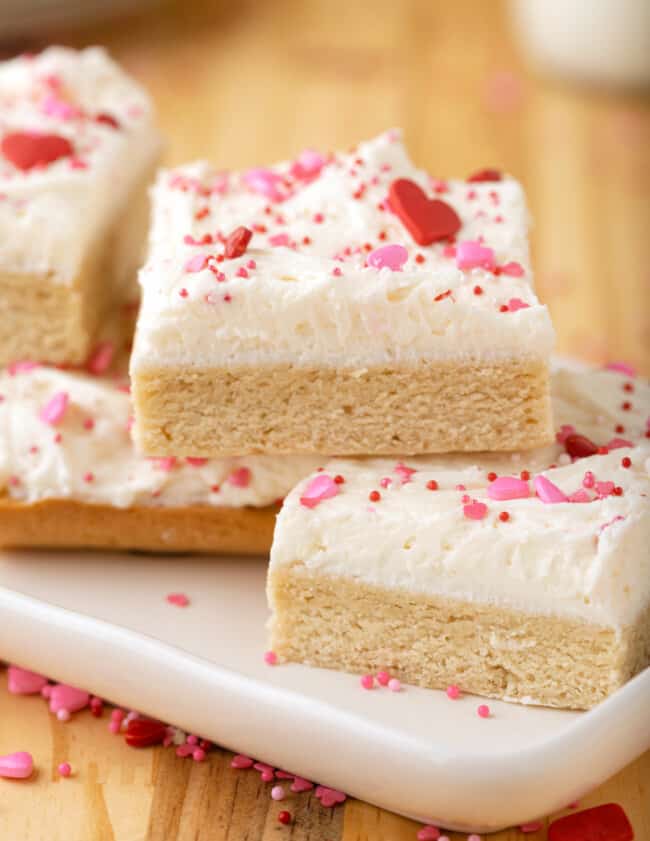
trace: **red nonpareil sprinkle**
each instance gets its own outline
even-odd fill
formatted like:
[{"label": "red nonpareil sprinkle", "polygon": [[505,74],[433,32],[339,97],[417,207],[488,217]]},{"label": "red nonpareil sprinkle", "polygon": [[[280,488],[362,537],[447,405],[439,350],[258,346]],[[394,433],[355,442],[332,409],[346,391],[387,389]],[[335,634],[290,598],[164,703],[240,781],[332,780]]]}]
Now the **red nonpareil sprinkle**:
[{"label": "red nonpareil sprinkle", "polygon": [[90,431],[94,428],[95,424],[95,422],[93,418],[86,418],[83,422],[83,428],[88,431]]},{"label": "red nonpareil sprinkle", "polygon": [[626,382],[623,386],[623,390],[628,393],[633,393],[634,391],[634,384],[630,382]]},{"label": "red nonpareil sprinkle", "polygon": [[314,214],[313,219],[314,223],[318,224],[322,224],[323,223],[325,218],[323,214],[321,213],[318,213]]},{"label": "red nonpareil sprinkle", "polygon": [[437,490],[439,486],[437,481],[433,479],[429,480],[426,484],[427,489],[432,491]]},{"label": "red nonpareil sprinkle", "polygon": [[179,292],[180,297],[185,298],[188,296],[188,290],[185,288],[181,288]]},{"label": "red nonpareil sprinkle", "polygon": [[84,474],[83,478],[84,482],[88,483],[92,483],[93,482],[95,477],[93,473],[92,472],[88,472]]},{"label": "red nonpareil sprinkle", "polygon": [[281,824],[286,825],[290,824],[292,819],[291,812],[283,810],[278,813],[278,820]]},{"label": "red nonpareil sprinkle", "polygon": [[334,476],[333,481],[337,484],[342,484],[346,481],[345,480],[343,476],[339,474],[338,474]]},{"label": "red nonpareil sprinkle", "polygon": [[528,481],[530,478],[530,474],[528,470],[522,470],[520,473],[520,479],[524,481]]},{"label": "red nonpareil sprinkle", "polygon": [[624,433],[625,431],[625,427],[621,424],[617,424],[615,427],[615,432],[620,435]]},{"label": "red nonpareil sprinkle", "polygon": [[372,502],[376,502],[380,501],[381,497],[380,491],[374,490],[369,493],[369,500]]},{"label": "red nonpareil sprinkle", "polygon": [[493,471],[492,471],[487,474],[487,478],[489,482],[494,482],[497,478],[497,473]]},{"label": "red nonpareil sprinkle", "polygon": [[632,409],[632,405],[630,401],[624,401],[621,405],[621,409],[624,411],[628,411]]},{"label": "red nonpareil sprinkle", "polygon": [[233,259],[242,256],[246,251],[250,242],[253,232],[244,226],[238,226],[227,238],[224,247],[224,256],[228,259]]},{"label": "red nonpareil sprinkle", "polygon": [[507,522],[510,518],[510,514],[506,511],[502,511],[499,515],[499,520],[503,522]]},{"label": "red nonpareil sprinkle", "polygon": [[424,263],[426,259],[424,255],[420,253],[417,253],[415,257],[415,262],[419,264],[423,264]]},{"label": "red nonpareil sprinkle", "polygon": [[632,463],[631,459],[630,458],[626,456],[621,461],[621,465],[623,468],[627,468],[631,467]]},{"label": "red nonpareil sprinkle", "polygon": [[483,289],[480,285],[476,285],[473,289],[473,293],[476,295],[482,295],[484,290]]},{"label": "red nonpareil sprinkle", "polygon": [[615,486],[612,491],[612,494],[616,496],[622,496],[624,492],[622,487],[620,486]]}]

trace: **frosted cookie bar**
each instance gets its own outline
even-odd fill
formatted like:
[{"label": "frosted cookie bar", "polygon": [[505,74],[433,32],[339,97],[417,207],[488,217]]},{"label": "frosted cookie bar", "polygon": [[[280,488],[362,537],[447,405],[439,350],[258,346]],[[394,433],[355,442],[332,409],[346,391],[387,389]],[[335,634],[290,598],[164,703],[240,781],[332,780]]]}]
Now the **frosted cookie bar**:
[{"label": "frosted cookie bar", "polygon": [[531,283],[524,194],[518,182],[494,172],[479,173],[470,181],[435,181],[412,165],[396,131],[360,145],[353,153],[327,157],[307,151],[291,163],[239,173],[219,173],[204,162],[161,173],[155,187],[149,259],[140,275],[143,297],[132,362],[137,440],[147,454],[222,455],[259,452],[324,452],[349,455],[529,448],[551,440],[547,361],[554,337],[547,311],[536,299]]},{"label": "frosted cookie bar", "polygon": [[268,598],[272,611],[271,646],[282,659],[363,673],[382,668],[411,683],[438,689],[457,684],[466,691],[513,701],[571,708],[590,708],[650,663],[650,426],[650,391],[646,384],[608,371],[578,374],[563,370],[553,375],[553,402],[559,430],[557,444],[527,454],[429,457],[398,462],[386,460],[336,461],[302,482],[288,495],[278,519],[268,580]]},{"label": "frosted cookie bar", "polygon": [[0,365],[23,359],[37,359],[54,363],[80,363],[86,358],[96,331],[109,307],[124,295],[128,283],[133,284],[141,260],[148,215],[146,184],[152,176],[160,145],[148,96],[99,47],[78,51],[54,47],[34,56],[23,56],[0,64]]},{"label": "frosted cookie bar", "polygon": [[275,458],[263,456],[218,461],[202,459],[148,459],[137,454],[130,439],[131,401],[124,382],[22,364],[0,375],[0,546],[138,549],[147,551],[257,553],[269,550],[279,500],[300,478],[315,469],[317,462],[311,458]]}]

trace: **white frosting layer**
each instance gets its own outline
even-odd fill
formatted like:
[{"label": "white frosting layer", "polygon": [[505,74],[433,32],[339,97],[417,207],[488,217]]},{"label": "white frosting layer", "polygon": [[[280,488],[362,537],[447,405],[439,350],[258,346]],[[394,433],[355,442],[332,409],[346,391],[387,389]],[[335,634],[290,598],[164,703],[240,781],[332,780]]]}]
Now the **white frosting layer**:
[{"label": "white frosting layer", "polygon": [[[634,621],[650,599],[650,441],[644,436],[650,408],[650,388],[636,379],[633,393],[624,392],[625,377],[606,371],[581,374],[559,371],[553,378],[554,408],[558,425],[569,424],[601,446],[617,436],[631,440],[636,446],[613,449],[607,454],[571,461],[561,443],[531,453],[511,455],[420,457],[407,462],[417,470],[405,484],[394,460],[336,460],[327,465],[326,474],[344,476],[339,494],[309,509],[299,501],[310,480],[303,480],[288,496],[279,516],[271,556],[271,568],[298,563],[319,574],[341,576],[378,586],[502,605],[528,612],[581,618],[597,624],[624,626]],[[533,478],[539,470],[568,495],[580,489],[586,471],[592,471],[596,481],[613,481],[624,493],[582,503],[544,504],[537,496],[498,502],[487,496],[488,472],[517,477],[526,468]],[[467,519],[462,500],[464,494],[487,505],[487,516],[479,520]],[[382,493],[379,502],[368,501],[372,490]],[[430,479],[438,482],[438,491],[426,488]],[[503,510],[511,517],[506,523],[498,518]],[[626,456],[632,460],[629,469],[620,464]],[[627,399],[633,404],[630,410],[620,408]],[[382,487],[381,478],[390,478],[389,487]],[[624,426],[624,433],[615,432],[618,425]]]},{"label": "white frosting layer", "polygon": [[[128,394],[119,383],[43,367],[23,373],[0,375],[0,493],[19,501],[32,502],[50,498],[67,499],[125,507],[136,505],[176,506],[207,505],[232,507],[268,505],[282,498],[299,479],[318,466],[317,458],[256,456],[216,460],[201,460],[193,464],[184,459],[148,459],[136,453],[129,434],[131,402]],[[61,420],[53,426],[40,418],[41,411],[56,394],[67,394],[68,403]]]},{"label": "white frosting layer", "polygon": [[[416,362],[421,359],[495,358],[528,356],[547,357],[554,339],[547,309],[539,304],[533,292],[527,241],[527,212],[521,186],[511,178],[489,183],[435,182],[409,161],[398,132],[390,132],[360,146],[351,154],[332,156],[314,179],[296,177],[296,162],[265,170],[267,179],[277,178],[278,201],[251,188],[251,173],[222,174],[201,162],[161,173],[153,192],[154,205],[149,258],[140,276],[143,298],[132,365],[133,372],[168,365],[220,366],[293,363],[355,367],[371,364]],[[498,266],[516,262],[523,268],[523,276],[496,275],[481,268],[461,271],[443,243],[421,248],[385,203],[392,180],[407,177],[454,208],[463,222],[456,241],[480,240],[494,251]],[[245,255],[213,265],[220,278],[207,266],[198,271],[186,271],[189,259],[221,255],[223,247],[218,240],[243,224],[255,232]],[[367,250],[398,243],[409,251],[402,271],[366,266]],[[513,313],[499,310],[513,298],[530,305]],[[213,243],[193,245],[207,236]]]},{"label": "white frosting layer", "polygon": [[[45,274],[55,283],[70,283],[77,273],[85,255],[115,219],[136,183],[154,163],[161,143],[154,126],[152,105],[146,93],[110,59],[102,48],[91,48],[80,51],[53,47],[33,57],[24,56],[0,64],[0,138],[17,131],[65,137],[74,145],[74,155],[61,158],[46,166],[22,171],[0,154],[0,272]],[[117,120],[117,128],[96,118]]]}]

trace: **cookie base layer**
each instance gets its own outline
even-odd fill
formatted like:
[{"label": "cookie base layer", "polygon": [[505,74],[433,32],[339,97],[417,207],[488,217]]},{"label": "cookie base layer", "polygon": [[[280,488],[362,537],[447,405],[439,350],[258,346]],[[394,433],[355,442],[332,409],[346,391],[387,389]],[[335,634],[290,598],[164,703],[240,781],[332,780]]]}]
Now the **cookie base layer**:
[{"label": "cookie base layer", "polygon": [[198,553],[252,555],[269,553],[278,507],[250,508],[234,508],[203,506],[176,508],[137,506],[122,509],[106,505],[84,503],[72,500],[45,500],[34,503],[24,503],[6,499],[0,501],[0,548],[24,548],[130,550],[161,553]]},{"label": "cookie base layer", "polygon": [[0,367],[19,360],[31,360],[56,364],[82,364],[87,358],[104,319],[117,305],[136,294],[136,273],[141,260],[146,236],[148,213],[147,186],[153,174],[153,166],[129,197],[128,205],[119,212],[117,222],[99,237],[97,244],[89,251],[76,277],[68,284],[58,282],[46,274],[19,274],[0,271]]},{"label": "cookie base layer", "polygon": [[532,615],[496,606],[384,589],[353,580],[317,575],[298,564],[270,570],[267,593],[274,612],[270,624],[270,647],[283,660],[363,674],[383,669],[407,683],[441,690],[454,683],[466,692],[511,701],[582,710],[596,705],[650,663],[650,607],[635,625],[622,631],[566,618]]},{"label": "cookie base layer", "polygon": [[216,457],[254,453],[323,453],[343,455],[407,455],[453,451],[511,451],[541,446],[553,439],[547,363],[528,359],[488,364],[424,362],[413,368],[374,367],[361,370],[290,366],[266,366],[208,370],[178,367],[132,370],[137,442],[146,455]]}]

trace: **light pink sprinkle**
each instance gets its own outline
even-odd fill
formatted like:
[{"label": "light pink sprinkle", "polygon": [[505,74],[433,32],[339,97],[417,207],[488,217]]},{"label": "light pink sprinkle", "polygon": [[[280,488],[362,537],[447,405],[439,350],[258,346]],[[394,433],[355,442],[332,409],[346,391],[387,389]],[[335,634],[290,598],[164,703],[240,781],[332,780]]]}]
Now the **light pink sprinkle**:
[{"label": "light pink sprinkle", "polygon": [[460,698],[461,693],[460,688],[456,685],[451,685],[446,688],[446,693],[449,699],[456,700]]},{"label": "light pink sprinkle", "polygon": [[526,498],[530,496],[530,490],[528,482],[515,477],[502,476],[504,477],[499,477],[489,484],[487,490],[488,496],[492,499],[501,501],[506,500]]},{"label": "light pink sprinkle", "polygon": [[270,650],[264,653],[264,661],[269,665],[276,665],[278,660],[277,655],[274,651]]},{"label": "light pink sprinkle", "polygon": [[572,503],[587,503],[591,501],[591,498],[587,492],[583,489],[580,489],[568,496],[568,501]]},{"label": "light pink sprinkle", "polygon": [[320,153],[311,149],[306,149],[301,152],[292,166],[290,172],[296,178],[306,180],[310,180],[318,176],[326,162],[326,158]]},{"label": "light pink sprinkle", "polygon": [[57,392],[40,411],[39,416],[42,421],[53,426],[58,425],[64,418],[69,402],[69,396],[67,392]]},{"label": "light pink sprinkle", "polygon": [[516,262],[508,262],[501,267],[501,274],[513,277],[522,277],[525,273],[523,268],[520,263]]},{"label": "light pink sprinkle", "polygon": [[530,304],[526,303],[526,302],[519,298],[511,298],[508,302],[507,306],[509,312],[515,312],[522,309],[529,308]]},{"label": "light pink sprinkle", "polygon": [[377,682],[382,686],[387,686],[390,680],[390,676],[388,672],[384,671],[379,671],[376,676]]},{"label": "light pink sprinkle", "polygon": [[288,233],[281,233],[269,237],[269,245],[276,247],[282,247],[280,246],[288,247],[290,244],[290,239]]},{"label": "light pink sprinkle", "polygon": [[205,760],[207,755],[205,749],[198,747],[193,750],[192,755],[193,760],[197,762],[201,762]]},{"label": "light pink sprinkle", "polygon": [[208,460],[207,458],[191,457],[186,457],[185,462],[193,467],[199,468],[207,464]]},{"label": "light pink sprinkle", "polygon": [[271,170],[263,168],[253,168],[243,175],[243,179],[250,190],[265,196],[273,201],[279,201],[284,197],[278,187],[282,180],[281,176]]},{"label": "light pink sprinkle", "polygon": [[266,763],[259,762],[255,762],[253,767],[260,772],[261,778],[263,782],[269,782],[273,780],[274,776],[274,768]]},{"label": "light pink sprinkle", "polygon": [[181,607],[187,607],[190,603],[190,599],[183,593],[171,593],[166,596],[166,601],[170,604]]},{"label": "light pink sprinkle", "polygon": [[628,363],[619,361],[615,361],[606,364],[605,369],[619,372],[624,374],[632,378],[634,378],[638,375],[635,367]]},{"label": "light pink sprinkle", "polygon": [[41,105],[42,112],[48,116],[65,121],[78,118],[82,112],[70,103],[54,95],[46,96]]},{"label": "light pink sprinkle", "polygon": [[23,751],[19,751],[4,756],[0,756],[0,777],[18,779],[25,779],[31,776],[33,769],[33,757],[29,752]]},{"label": "light pink sprinkle", "polygon": [[285,791],[282,785],[277,785],[272,787],[271,792],[271,798],[275,801],[282,801],[285,797]]},{"label": "light pink sprinkle", "polygon": [[635,445],[631,441],[618,437],[613,438],[605,445],[608,450],[623,448],[632,447]]},{"label": "light pink sprinkle", "polygon": [[290,787],[291,791],[295,793],[299,793],[313,789],[314,785],[313,783],[303,778],[296,776],[293,781]]},{"label": "light pink sprinkle", "polygon": [[412,477],[418,470],[409,467],[401,462],[400,462],[394,467],[394,472],[397,473],[399,477],[402,484],[406,484],[412,481]]},{"label": "light pink sprinkle", "polygon": [[418,841],[439,841],[441,835],[440,830],[436,827],[432,825],[427,825],[418,830],[416,837]]},{"label": "light pink sprinkle", "polygon": [[401,689],[401,682],[396,678],[391,678],[388,683],[388,689],[393,692],[399,692]]},{"label": "light pink sprinkle", "polygon": [[41,693],[44,687],[48,685],[46,677],[37,673],[13,665],[8,666],[8,691],[13,694],[22,695],[28,695]]},{"label": "light pink sprinkle", "polygon": [[199,739],[198,741],[198,737],[194,734],[189,734],[186,739],[186,742],[191,745],[194,746],[198,745]]},{"label": "light pink sprinkle", "polygon": [[469,519],[476,520],[482,520],[487,516],[488,510],[487,505],[479,501],[475,501],[471,503],[464,505],[463,510],[464,516]]},{"label": "light pink sprinkle", "polygon": [[58,772],[60,776],[66,778],[70,777],[72,772],[71,765],[67,762],[63,762],[58,765]]},{"label": "light pink sprinkle", "polygon": [[248,271],[243,267],[239,267],[237,271],[236,272],[236,276],[239,277],[244,278],[248,278],[249,276]]},{"label": "light pink sprinkle", "polygon": [[27,360],[22,360],[11,363],[7,366],[7,370],[10,376],[16,376],[17,374],[26,373],[39,367],[39,363]]},{"label": "light pink sprinkle", "polygon": [[380,481],[380,486],[385,489],[389,487],[392,483],[392,479],[388,477],[383,477]]},{"label": "light pink sprinkle", "polygon": [[456,266],[462,270],[480,267],[489,270],[493,269],[495,265],[494,254],[493,249],[483,246],[480,242],[468,240],[458,243],[456,247]]},{"label": "light pink sprinkle", "polygon": [[115,346],[113,342],[107,341],[98,344],[92,352],[86,364],[86,368],[90,374],[99,375],[105,373],[111,366],[115,351]]},{"label": "light pink sprinkle", "polygon": [[367,690],[373,689],[374,685],[374,677],[370,674],[365,674],[360,679],[360,683],[363,688]]},{"label": "light pink sprinkle", "polygon": [[594,486],[596,493],[599,498],[605,498],[609,496],[613,493],[615,485],[613,481],[596,481]]},{"label": "light pink sprinkle", "polygon": [[190,258],[186,263],[184,268],[186,272],[190,273],[194,273],[202,271],[205,267],[207,263],[207,258],[205,255],[197,254]]},{"label": "light pink sprinkle", "polygon": [[477,713],[479,717],[484,718],[488,718],[490,715],[490,708],[486,705],[479,705],[477,708]]},{"label": "light pink sprinkle", "polygon": [[176,457],[170,457],[166,457],[154,458],[153,460],[157,468],[165,472],[170,472],[175,467],[176,463]]},{"label": "light pink sprinkle", "polygon": [[231,472],[228,477],[228,483],[235,487],[246,488],[250,484],[252,475],[250,469],[246,467],[241,467]]},{"label": "light pink sprinkle", "polygon": [[552,482],[544,476],[540,474],[534,478],[534,484],[537,495],[542,502],[546,504],[568,502],[568,498],[566,494]]},{"label": "light pink sprinkle", "polygon": [[67,684],[55,684],[51,689],[49,700],[49,705],[50,711],[56,714],[63,710],[69,713],[78,711],[85,708],[89,705],[90,697],[89,693],[85,691]]},{"label": "light pink sprinkle", "polygon": [[324,786],[318,785],[315,790],[315,795],[320,801],[322,806],[327,807],[332,807],[339,803],[343,803],[347,798],[346,794],[340,791]]},{"label": "light pink sprinkle", "polygon": [[246,769],[251,768],[254,764],[254,760],[248,756],[237,754],[232,759],[230,764],[232,768],[239,769]]},{"label": "light pink sprinkle", "polygon": [[586,471],[582,483],[583,487],[589,489],[593,488],[595,484],[595,477],[592,471]]},{"label": "light pink sprinkle", "polygon": [[325,500],[337,496],[340,491],[340,487],[328,474],[320,473],[319,475],[310,480],[300,499],[301,505],[312,509]]},{"label": "light pink sprinkle", "polygon": [[401,271],[403,266],[408,259],[408,252],[406,248],[399,244],[389,244],[373,250],[367,257],[367,264],[377,269],[381,269],[386,268],[392,271]]},{"label": "light pink sprinkle", "polygon": [[536,821],[534,822],[530,822],[523,824],[519,827],[520,831],[524,833],[529,833],[536,832],[543,828],[543,823],[540,821]]}]

